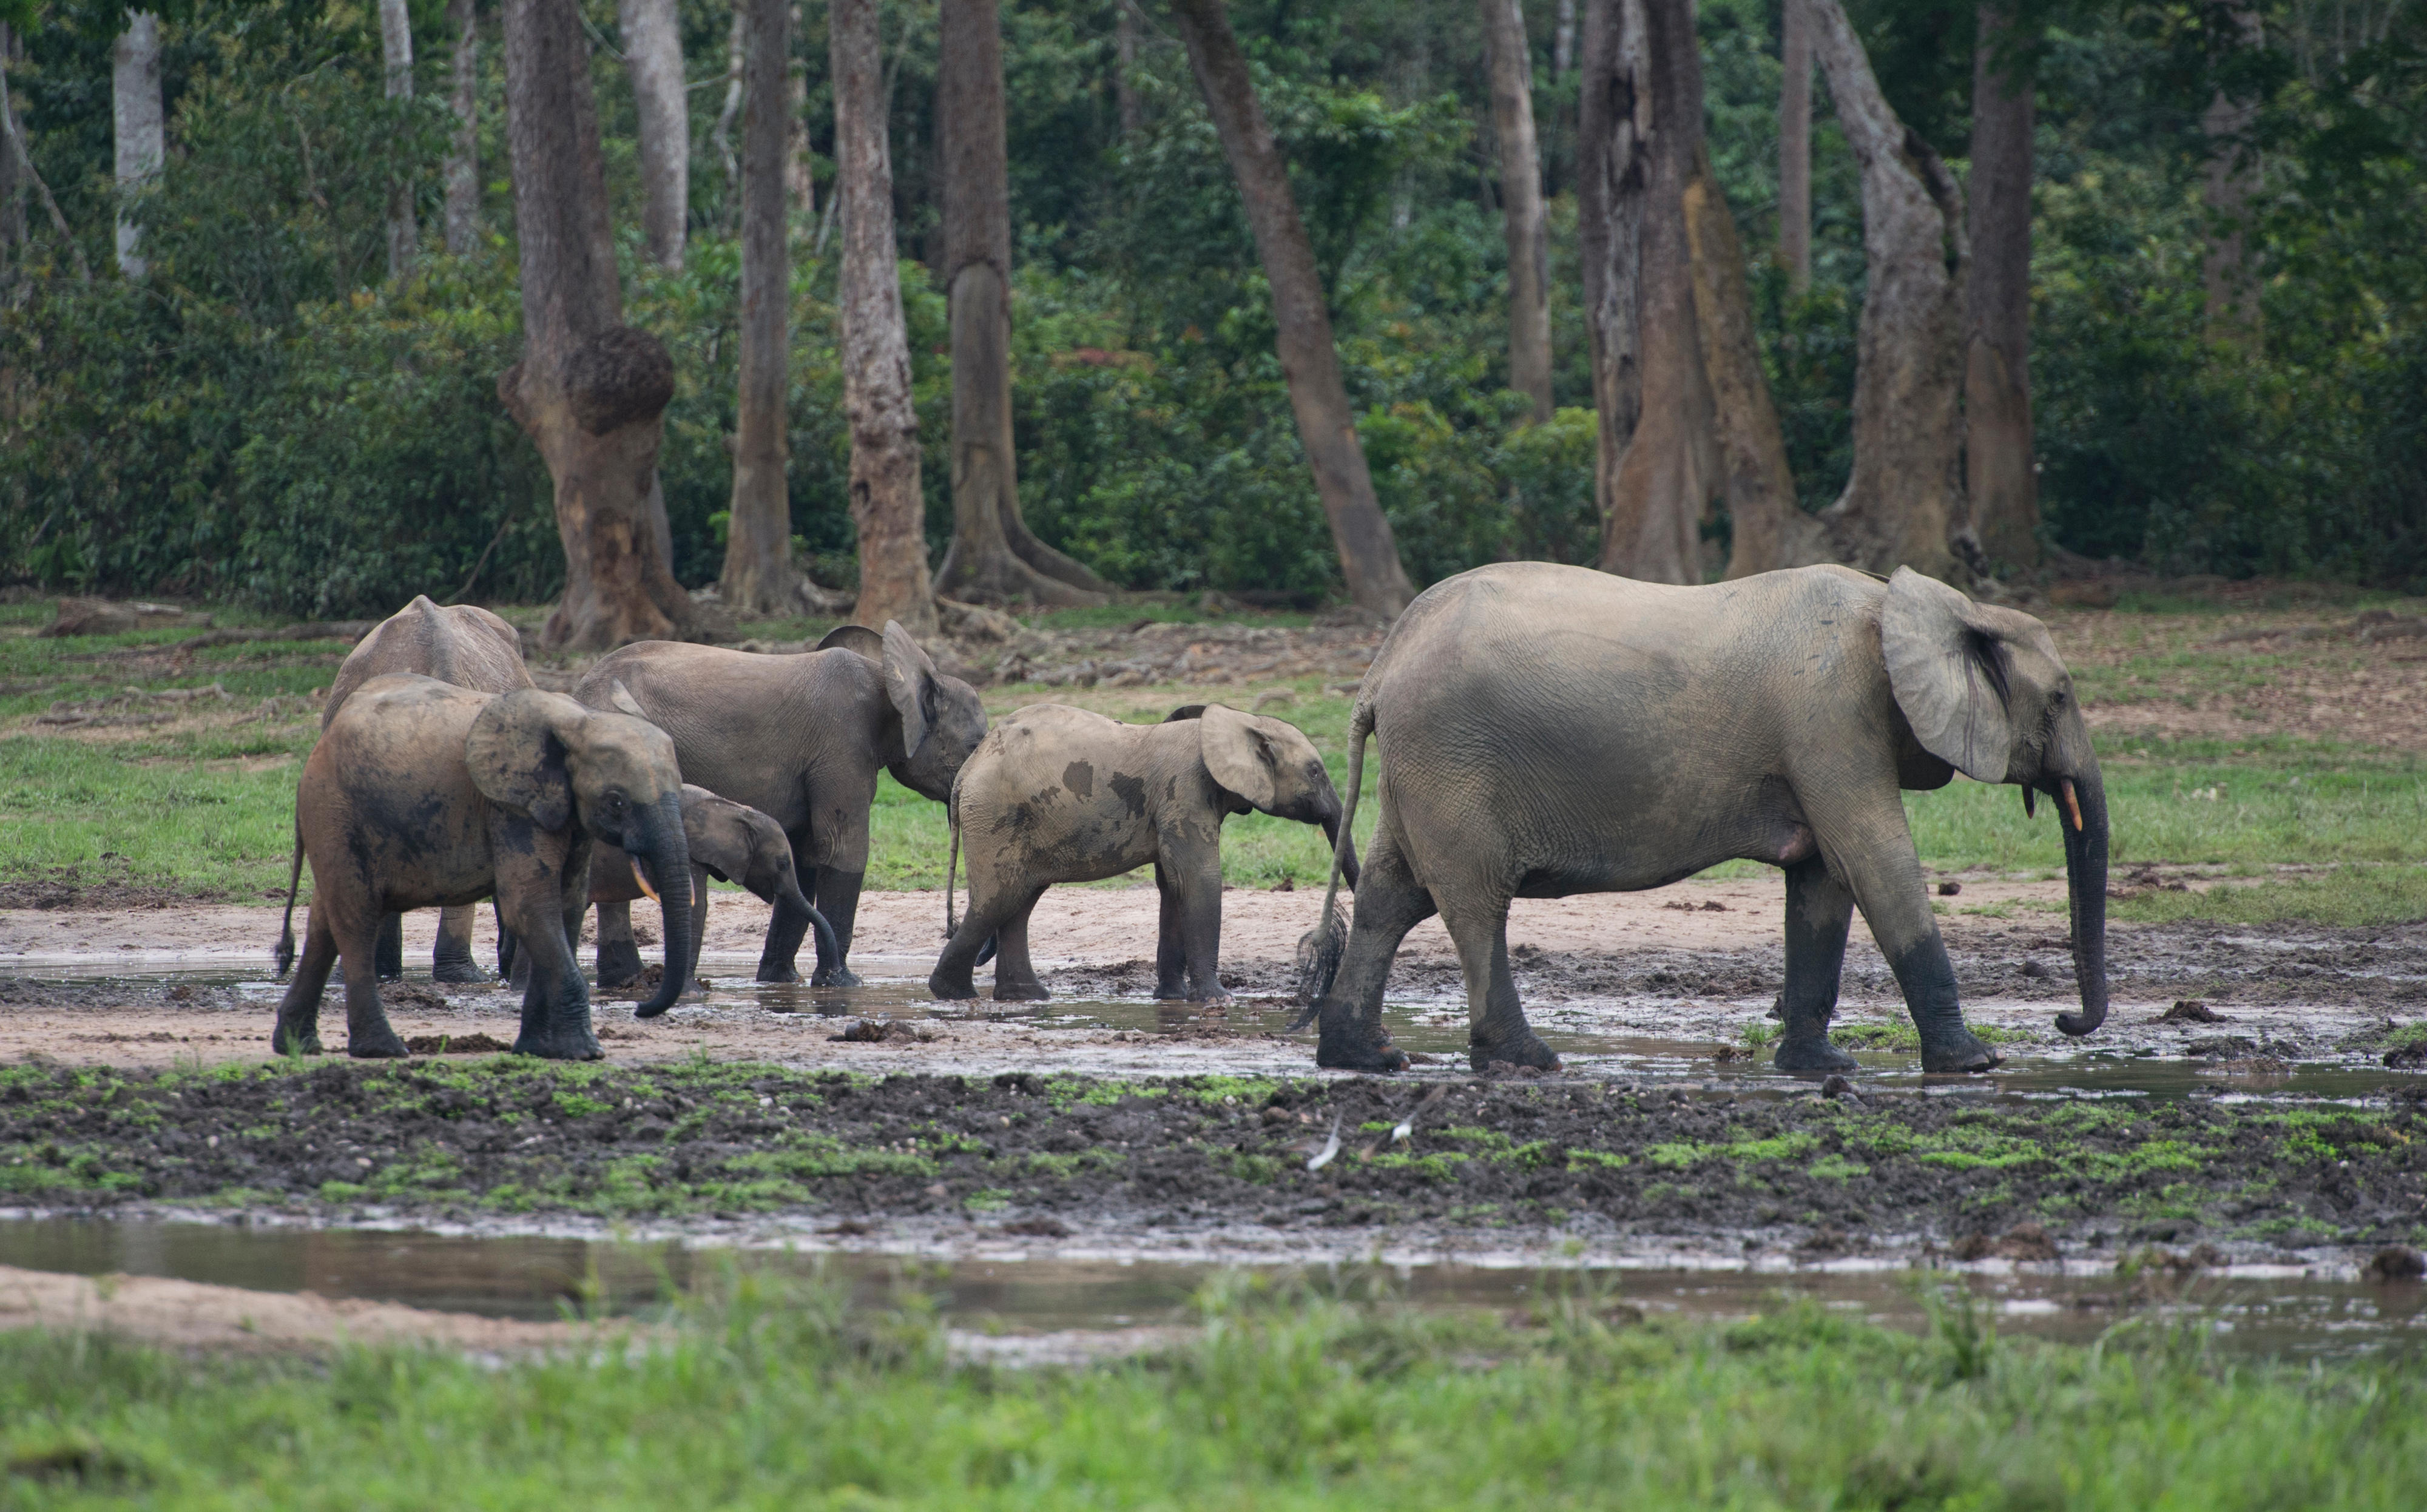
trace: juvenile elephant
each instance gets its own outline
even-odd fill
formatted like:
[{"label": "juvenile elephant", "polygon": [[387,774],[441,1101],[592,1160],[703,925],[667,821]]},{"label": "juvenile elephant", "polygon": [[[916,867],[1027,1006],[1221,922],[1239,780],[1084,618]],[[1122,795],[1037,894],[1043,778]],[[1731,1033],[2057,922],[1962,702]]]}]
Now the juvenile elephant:
[{"label": "juvenile elephant", "polygon": [[1393,952],[1410,926],[1439,911],[1465,971],[1474,1063],[1557,1064],[1524,1020],[1508,963],[1505,923],[1510,899],[1655,888],[1733,857],[1762,860],[1786,870],[1784,1031],[1774,1062],[1788,1070],[1848,1068],[1854,1063],[1828,1040],[1853,907],[1859,905],[1898,982],[1931,1072],[1985,1071],[1997,1058],[1963,1023],[1953,970],[1931,912],[1899,790],[1939,789],[1957,772],[2057,798],[2069,866],[2073,944],[2083,1012],[2058,1018],[2066,1034],[2091,1033],[2108,1011],[2103,919],[2109,829],[2099,766],[2066,669],[2041,621],[1979,603],[1906,568],[1886,582],[1833,565],[1780,571],[1710,586],[1651,585],[1562,565],[1508,562],[1438,582],[1397,621],[1363,682],[1352,724],[1350,814],[1368,732],[1381,740],[1382,806],[1336,986],[1313,972],[1321,1065],[1393,1070],[1405,1060],[1388,1042],[1379,1013]]},{"label": "juvenile elephant", "polygon": [[[409,605],[365,635],[342,663],[325,699],[321,723],[324,732],[356,689],[376,676],[415,673],[478,691],[499,693],[532,687],[515,628],[491,611],[472,606],[441,607],[418,594]],[[470,905],[443,908],[432,958],[432,979],[442,983],[475,983],[483,979],[471,952],[475,910]],[[378,975],[384,980],[402,975],[401,914],[390,914],[383,919],[375,953]],[[285,975],[295,958],[291,917],[299,886],[303,850],[299,829],[291,869],[290,888],[276,953],[277,973]]]},{"label": "juvenile elephant", "polygon": [[[837,629],[814,652],[772,656],[681,642],[639,642],[600,658],[577,687],[577,696],[594,707],[611,707],[619,682],[649,720],[672,736],[687,780],[773,817],[790,839],[803,889],[831,923],[834,940],[820,939],[815,985],[855,985],[846,959],[869,854],[870,815],[879,772],[889,771],[901,785],[937,802],[947,801],[954,776],[986,730],[979,695],[966,682],[941,674],[907,632],[889,621],[882,635],[856,626]],[[793,904],[778,899],[757,972],[758,982],[798,982],[794,957],[810,922]]]},{"label": "juvenile elephant", "polygon": [[1220,835],[1226,817],[1253,810],[1321,826],[1354,886],[1358,877],[1354,847],[1343,825],[1341,804],[1314,746],[1294,725],[1214,705],[1183,707],[1158,725],[1131,725],[1076,707],[1048,704],[1020,708],[986,737],[961,773],[953,798],[955,858],[965,844],[969,855],[969,910],[953,931],[928,984],[941,1000],[975,997],[971,972],[989,938],[998,942],[995,997],[1001,1000],[1047,999],[1032,967],[1027,929],[1032,910],[1049,884],[1105,879],[1152,862],[1161,900],[1157,966],[1158,998],[1226,1001],[1218,972],[1222,883]]},{"label": "juvenile elephant", "polygon": [[[698,951],[707,930],[709,899],[707,879],[736,883],[768,902],[783,902],[807,916],[823,950],[837,949],[829,922],[800,892],[789,839],[773,819],[756,810],[687,783],[680,789],[680,811],[689,853],[692,951],[685,971],[695,979]],[[602,988],[623,986],[640,976],[642,966],[630,921],[629,903],[650,892],[651,886],[621,848],[601,842],[593,845],[588,902],[597,906],[597,985]]]},{"label": "juvenile elephant", "polygon": [[358,689],[305,761],[297,815],[317,884],[301,963],[281,1006],[272,1043],[280,1052],[317,1052],[319,1000],[334,964],[344,957],[350,1055],[397,1057],[407,1052],[383,1015],[371,959],[382,917],[406,907],[467,905],[489,895],[532,961],[515,1050],[555,1059],[595,1059],[601,1055],[568,936],[588,894],[585,871],[593,840],[619,845],[664,884],[663,921],[669,964],[660,991],[641,1012],[661,1012],[681,995],[693,951],[686,894],[689,860],[679,805],[680,779],[671,740],[656,727],[625,714],[592,711],[566,696],[531,690],[485,695],[415,675],[376,678]]}]

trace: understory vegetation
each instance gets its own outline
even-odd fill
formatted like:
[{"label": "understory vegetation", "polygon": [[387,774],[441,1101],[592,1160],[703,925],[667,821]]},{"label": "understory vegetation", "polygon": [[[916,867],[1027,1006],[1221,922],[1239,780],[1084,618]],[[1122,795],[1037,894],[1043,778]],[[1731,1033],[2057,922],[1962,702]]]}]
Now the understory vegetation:
[{"label": "understory vegetation", "polygon": [[671,1330],[627,1341],[616,1325],[559,1358],[488,1364],[411,1348],[351,1349],[323,1362],[196,1360],[92,1334],[0,1336],[0,1497],[26,1507],[143,1504],[376,1507],[1026,1507],[1045,1505],[1447,1508],[1604,1506],[1856,1507],[2317,1509],[2408,1507],[2427,1476],[2427,1401],[2409,1364],[2271,1365],[2219,1359],[2193,1330],[2127,1325],[2093,1349],[1999,1339],[1990,1313],[1957,1292],[1929,1293],[1934,1325],[1916,1337],[1806,1305],[1732,1324],[1657,1323],[1555,1279],[1533,1309],[1508,1321],[1231,1280],[1200,1293],[1191,1340],[1134,1359],[1075,1369],[1007,1369],[953,1363],[930,1306],[910,1291],[887,1309],[849,1310],[836,1292],[739,1273],[683,1303]]}]

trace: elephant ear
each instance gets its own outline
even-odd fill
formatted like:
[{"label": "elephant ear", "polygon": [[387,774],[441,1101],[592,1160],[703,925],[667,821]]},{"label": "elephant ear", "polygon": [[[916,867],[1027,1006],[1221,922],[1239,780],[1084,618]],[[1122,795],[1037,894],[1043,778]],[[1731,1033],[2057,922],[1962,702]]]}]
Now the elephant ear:
[{"label": "elephant ear", "polygon": [[1923,748],[1977,780],[1989,784],[2004,781],[2012,751],[2007,654],[2004,641],[1977,605],[1956,590],[1904,566],[1891,579],[1880,619],[1882,654],[1895,699]]},{"label": "elephant ear", "polygon": [[747,819],[757,817],[757,811],[692,784],[683,784],[679,801],[689,854],[692,862],[705,866],[721,880],[731,881],[747,873],[752,844]]},{"label": "elephant ear", "polygon": [[1203,759],[1210,773],[1220,786],[1259,810],[1268,811],[1279,796],[1276,769],[1277,753],[1269,737],[1252,718],[1221,705],[1207,705],[1198,719]]},{"label": "elephant ear", "polygon": [[902,721],[904,756],[914,758],[927,735],[937,671],[925,652],[898,622],[888,620],[882,637],[883,663],[888,693]]},{"label": "elephant ear", "polygon": [[562,830],[573,818],[574,800],[567,762],[568,746],[578,744],[589,710],[564,695],[534,690],[523,690],[497,696],[476,718],[466,738],[465,759],[474,784],[492,802],[528,816],[542,831]]},{"label": "elephant ear", "polygon": [[611,682],[609,697],[610,704],[617,710],[632,717],[646,720],[647,716],[621,679],[616,679]]},{"label": "elephant ear", "polygon": [[885,653],[885,640],[879,633],[861,625],[846,623],[831,630],[818,643],[814,650],[847,649],[882,663]]}]

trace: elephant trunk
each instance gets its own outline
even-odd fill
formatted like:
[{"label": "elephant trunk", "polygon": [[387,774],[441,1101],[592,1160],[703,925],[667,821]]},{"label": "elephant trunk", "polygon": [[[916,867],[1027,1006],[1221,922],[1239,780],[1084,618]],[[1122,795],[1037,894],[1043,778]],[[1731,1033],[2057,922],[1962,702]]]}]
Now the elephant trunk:
[{"label": "elephant trunk", "polygon": [[1324,821],[1322,826],[1332,852],[1338,856],[1344,879],[1352,893],[1357,887],[1360,872],[1353,839],[1344,848],[1341,839],[1342,818],[1336,813]]},{"label": "elephant trunk", "polygon": [[635,815],[634,832],[626,836],[626,850],[642,863],[658,888],[663,926],[664,956],[663,975],[658,992],[635,1009],[637,1018],[653,1018],[669,1010],[688,987],[694,951],[692,938],[695,915],[689,849],[677,797],[670,794],[653,809]]},{"label": "elephant trunk", "polygon": [[2063,836],[2068,865],[2072,946],[2082,1008],[2081,1014],[2060,1014],[2056,1025],[2067,1035],[2087,1035],[2099,1028],[2108,1013],[2109,1001],[2105,932],[2109,829],[2101,774],[2093,757],[2078,777],[2060,777],[2055,784],[2059,823]]},{"label": "elephant trunk", "polygon": [[771,902],[780,902],[805,915],[815,934],[822,958],[839,961],[843,953],[829,920],[808,900],[798,885],[796,872],[789,865],[778,872]]}]

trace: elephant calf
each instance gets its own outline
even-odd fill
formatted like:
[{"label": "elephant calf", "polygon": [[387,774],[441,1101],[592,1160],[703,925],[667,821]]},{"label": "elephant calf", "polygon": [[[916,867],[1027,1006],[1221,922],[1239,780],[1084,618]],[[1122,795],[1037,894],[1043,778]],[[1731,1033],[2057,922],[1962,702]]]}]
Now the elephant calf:
[{"label": "elephant calf", "polygon": [[1353,844],[1341,843],[1342,806],[1315,747],[1293,725],[1218,706],[1183,707],[1158,725],[1130,725],[1080,708],[1050,704],[1022,707],[986,736],[962,770],[953,790],[954,850],[969,853],[969,904],[930,978],[930,989],[941,1000],[975,997],[971,972],[988,938],[997,940],[996,999],[1039,1000],[1048,998],[1031,965],[1027,930],[1033,907],[1050,884],[1106,879],[1151,862],[1162,899],[1157,962],[1157,997],[1205,1001],[1227,1000],[1218,972],[1222,883],[1219,832],[1227,816],[1252,810],[1321,826],[1343,859],[1351,886],[1358,877]]},{"label": "elephant calf", "polygon": [[[829,922],[804,896],[799,886],[789,837],[770,816],[686,783],[679,799],[691,863],[692,949],[685,974],[694,976],[700,941],[704,939],[709,915],[708,879],[737,883],[768,903],[785,902],[809,919],[823,951],[840,953]],[[631,901],[650,893],[650,885],[622,849],[602,842],[593,847],[588,901],[598,907],[597,984],[601,988],[623,986],[639,977],[642,967],[628,912]]]},{"label": "elephant calf", "polygon": [[383,1012],[372,958],[383,916],[407,908],[468,904],[494,894],[501,919],[532,958],[515,1051],[566,1060],[600,1057],[569,935],[588,892],[584,874],[593,840],[622,846],[661,884],[669,967],[660,991],[642,1012],[661,1011],[682,993],[692,951],[686,890],[690,864],[679,806],[680,779],[671,740],[654,725],[620,713],[593,711],[564,696],[534,690],[486,695],[415,675],[375,678],[355,691],[307,758],[298,792],[298,824],[316,881],[302,958],[280,1008],[272,1044],[282,1053],[317,1053],[320,995],[340,954],[344,958],[350,1055],[399,1056],[408,1053]]}]

